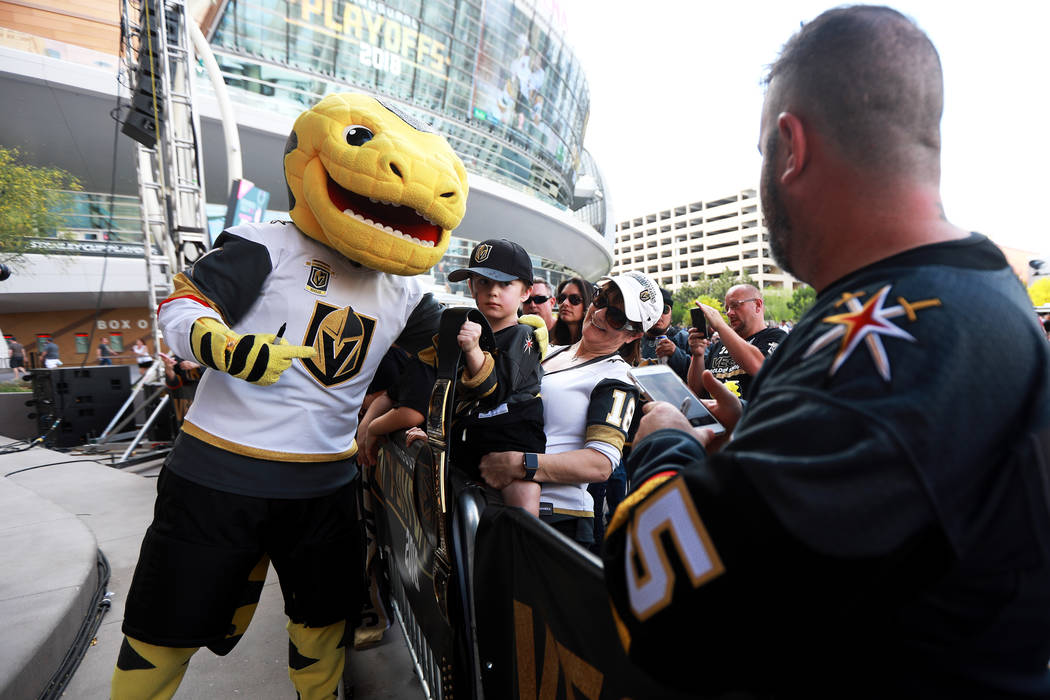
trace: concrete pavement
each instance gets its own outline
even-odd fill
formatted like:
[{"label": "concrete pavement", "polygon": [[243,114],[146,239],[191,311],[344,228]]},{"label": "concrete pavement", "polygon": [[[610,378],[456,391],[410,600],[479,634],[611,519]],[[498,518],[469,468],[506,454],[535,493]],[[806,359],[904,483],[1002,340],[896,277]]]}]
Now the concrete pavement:
[{"label": "concrete pavement", "polygon": [[[85,617],[92,615],[98,579],[96,550],[102,550],[110,566],[109,595],[111,605],[62,698],[107,699],[110,678],[122,638],[120,630],[125,599],[143,534],[151,519],[155,490],[154,473],[115,469],[88,456],[37,448],[0,456],[0,548],[5,563],[0,569],[0,617],[6,629],[0,640],[0,699],[22,700],[35,699],[59,667]],[[251,698],[261,700],[296,697],[287,675],[287,639],[281,594],[274,572],[270,570],[254,620],[237,647],[227,657],[218,657],[203,649],[195,655],[175,699]],[[420,700],[424,695],[399,628],[394,624],[379,647],[351,653],[351,672],[358,700]],[[0,436],[0,446],[13,442]]]}]

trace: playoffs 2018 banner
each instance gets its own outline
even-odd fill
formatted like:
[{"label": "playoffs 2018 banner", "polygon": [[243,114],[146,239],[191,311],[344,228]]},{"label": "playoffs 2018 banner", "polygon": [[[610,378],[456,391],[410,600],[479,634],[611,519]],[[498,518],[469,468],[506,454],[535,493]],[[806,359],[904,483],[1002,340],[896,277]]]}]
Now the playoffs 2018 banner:
[{"label": "playoffs 2018 banner", "polygon": [[631,663],[621,646],[603,581],[601,563],[573,543],[522,511],[490,505],[484,512],[477,533],[473,587],[481,673],[485,697],[527,700],[658,698],[673,700],[686,697],[659,684]]}]

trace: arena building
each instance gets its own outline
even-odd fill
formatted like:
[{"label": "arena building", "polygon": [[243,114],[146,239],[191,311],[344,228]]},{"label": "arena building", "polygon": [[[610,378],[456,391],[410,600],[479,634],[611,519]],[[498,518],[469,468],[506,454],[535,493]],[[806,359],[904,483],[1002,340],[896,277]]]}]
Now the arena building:
[{"label": "arena building", "polygon": [[[244,177],[269,196],[261,202],[267,218],[282,218],[289,207],[280,159],[295,116],[329,92],[363,92],[383,98],[444,133],[467,167],[470,180],[469,207],[446,256],[432,271],[435,293],[453,295],[466,290],[446,283],[444,272],[463,266],[475,241],[502,236],[519,242],[533,255],[536,274],[555,283],[571,275],[595,280],[612,268],[612,233],[599,172],[582,146],[589,106],[587,80],[565,39],[563,18],[555,0],[206,0],[188,4],[219,67],[236,115]],[[69,365],[90,352],[87,339],[105,332],[118,348],[148,334],[149,321],[135,156],[137,144],[120,132],[135,84],[134,66],[125,60],[129,24],[139,12],[139,2],[64,0],[29,3],[0,0],[0,81],[5,99],[5,117],[0,123],[0,146],[17,148],[29,164],[60,167],[76,176],[82,189],[69,195],[63,207],[65,224],[33,241],[36,251],[16,265],[0,296],[0,327],[30,347],[53,336]],[[219,96],[198,60],[193,81],[194,106],[200,116],[200,146],[211,235],[221,230],[231,192]]]}]

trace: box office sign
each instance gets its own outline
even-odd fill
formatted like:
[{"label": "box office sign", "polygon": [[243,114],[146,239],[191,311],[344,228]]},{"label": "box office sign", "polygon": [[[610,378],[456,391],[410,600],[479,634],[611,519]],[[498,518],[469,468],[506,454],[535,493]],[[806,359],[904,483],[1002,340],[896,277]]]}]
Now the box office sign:
[{"label": "box office sign", "polygon": [[148,321],[144,319],[98,319],[95,327],[99,330],[148,330],[150,326]]}]

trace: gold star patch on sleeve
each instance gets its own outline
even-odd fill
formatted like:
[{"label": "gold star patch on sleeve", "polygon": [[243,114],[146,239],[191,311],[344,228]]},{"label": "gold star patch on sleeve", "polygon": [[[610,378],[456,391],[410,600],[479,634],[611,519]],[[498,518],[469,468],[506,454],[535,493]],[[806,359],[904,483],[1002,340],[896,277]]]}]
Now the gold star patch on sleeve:
[{"label": "gold star patch on sleeve", "polygon": [[861,342],[865,343],[882,378],[889,382],[891,375],[889,360],[882,342],[882,336],[905,339],[910,342],[916,342],[913,336],[889,320],[905,315],[911,323],[917,320],[916,310],[942,305],[939,299],[929,299],[910,303],[902,297],[897,298],[898,306],[884,307],[891,285],[885,285],[863,305],[858,299],[863,293],[845,294],[836,306],[846,305],[847,312],[825,317],[822,322],[836,325],[813,342],[802,357],[807,358],[841,337],[841,343],[830,368],[829,375],[834,375]]}]

